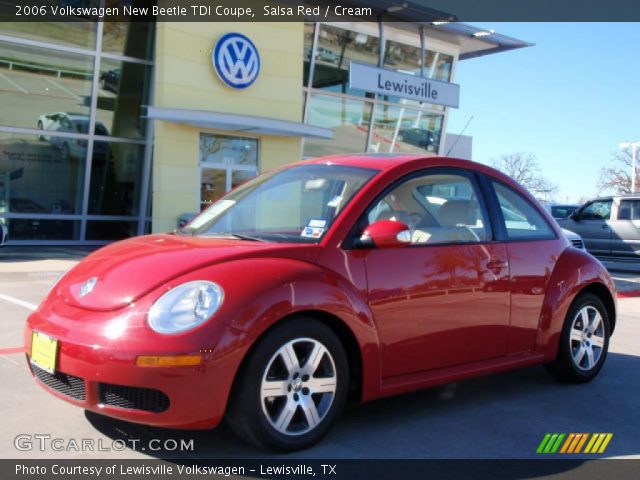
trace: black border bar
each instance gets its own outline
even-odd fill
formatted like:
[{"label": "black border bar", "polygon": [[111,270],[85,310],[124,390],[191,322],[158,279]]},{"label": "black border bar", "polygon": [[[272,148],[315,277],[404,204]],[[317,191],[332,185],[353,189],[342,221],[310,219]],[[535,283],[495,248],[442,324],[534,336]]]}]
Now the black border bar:
[{"label": "black border bar", "polygon": [[[640,2],[633,0],[524,0],[285,0],[107,0],[101,5],[100,0],[85,0],[81,2],[64,0],[0,0],[0,21],[22,22],[37,21],[128,21],[235,22],[281,22],[326,21],[343,22],[366,21],[411,22],[425,23],[448,21],[475,22],[499,22],[503,21],[550,22],[570,21],[587,22],[621,22],[640,21]],[[92,15],[93,10],[79,10],[83,8],[92,9],[101,7],[112,8],[101,16]],[[135,14],[125,14],[125,6],[147,10],[137,10]],[[154,7],[159,9],[157,15],[153,15]],[[274,16],[273,12],[284,12]],[[194,6],[204,8],[194,10]]]}]

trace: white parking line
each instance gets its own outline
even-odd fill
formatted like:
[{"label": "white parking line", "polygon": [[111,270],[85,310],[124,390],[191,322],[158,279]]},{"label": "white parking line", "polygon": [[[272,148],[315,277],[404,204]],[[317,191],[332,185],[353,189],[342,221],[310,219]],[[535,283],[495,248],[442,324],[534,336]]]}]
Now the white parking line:
[{"label": "white parking line", "polygon": [[46,79],[47,81],[48,82],[61,90],[69,95],[73,98],[77,100],[81,100],[82,98],[69,90],[65,87],[50,79]]},{"label": "white parking line", "polygon": [[5,75],[1,73],[0,72],[0,77],[1,77],[16,88],[20,90],[22,93],[26,94],[30,93],[18,84],[9,78]]},{"label": "white parking line", "polygon": [[21,363],[18,362],[4,355],[0,355],[0,358],[16,366],[21,366]]},{"label": "white parking line", "polygon": [[17,298],[2,294],[0,294],[0,300],[4,300],[13,304],[18,305],[30,310],[34,311],[37,309],[37,305],[18,299]]}]

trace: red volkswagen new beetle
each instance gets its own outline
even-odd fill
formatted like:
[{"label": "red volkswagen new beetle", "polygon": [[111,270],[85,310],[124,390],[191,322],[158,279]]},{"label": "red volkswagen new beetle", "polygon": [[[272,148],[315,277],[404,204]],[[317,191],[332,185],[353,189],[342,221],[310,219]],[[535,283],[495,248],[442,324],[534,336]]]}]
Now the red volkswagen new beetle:
[{"label": "red volkswagen new beetle", "polygon": [[363,401],[529,365],[544,364],[560,379],[578,382],[592,380],[603,366],[616,317],[615,289],[607,270],[592,256],[571,246],[554,222],[532,196],[506,176],[483,165],[455,159],[396,155],[355,155],[323,158],[299,163],[256,177],[216,202],[179,232],[131,238],[96,251],[63,276],[28,320],[25,336],[30,369],[48,391],[87,410],[138,423],[175,428],[211,428],[226,416],[234,431],[255,444],[284,451],[307,447],[327,432],[349,397]]}]

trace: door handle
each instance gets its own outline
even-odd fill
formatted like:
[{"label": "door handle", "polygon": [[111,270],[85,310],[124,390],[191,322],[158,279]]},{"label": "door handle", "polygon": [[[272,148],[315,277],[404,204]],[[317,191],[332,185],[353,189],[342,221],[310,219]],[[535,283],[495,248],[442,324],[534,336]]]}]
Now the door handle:
[{"label": "door handle", "polygon": [[604,223],[601,227],[601,228],[606,230],[610,228],[609,225],[605,224]]},{"label": "door handle", "polygon": [[491,260],[486,264],[487,268],[488,268],[492,270],[496,270],[506,268],[508,267],[508,262],[503,260],[496,259],[492,260]]}]

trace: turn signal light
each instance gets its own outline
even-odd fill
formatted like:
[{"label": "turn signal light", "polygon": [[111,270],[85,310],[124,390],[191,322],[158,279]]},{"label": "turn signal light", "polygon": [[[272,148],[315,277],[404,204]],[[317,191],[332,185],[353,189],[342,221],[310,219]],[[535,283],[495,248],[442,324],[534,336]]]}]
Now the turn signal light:
[{"label": "turn signal light", "polygon": [[183,366],[193,366],[201,364],[202,358],[200,354],[192,354],[190,355],[181,355],[159,356],[138,356],[136,359],[136,365],[144,367],[160,367]]}]

